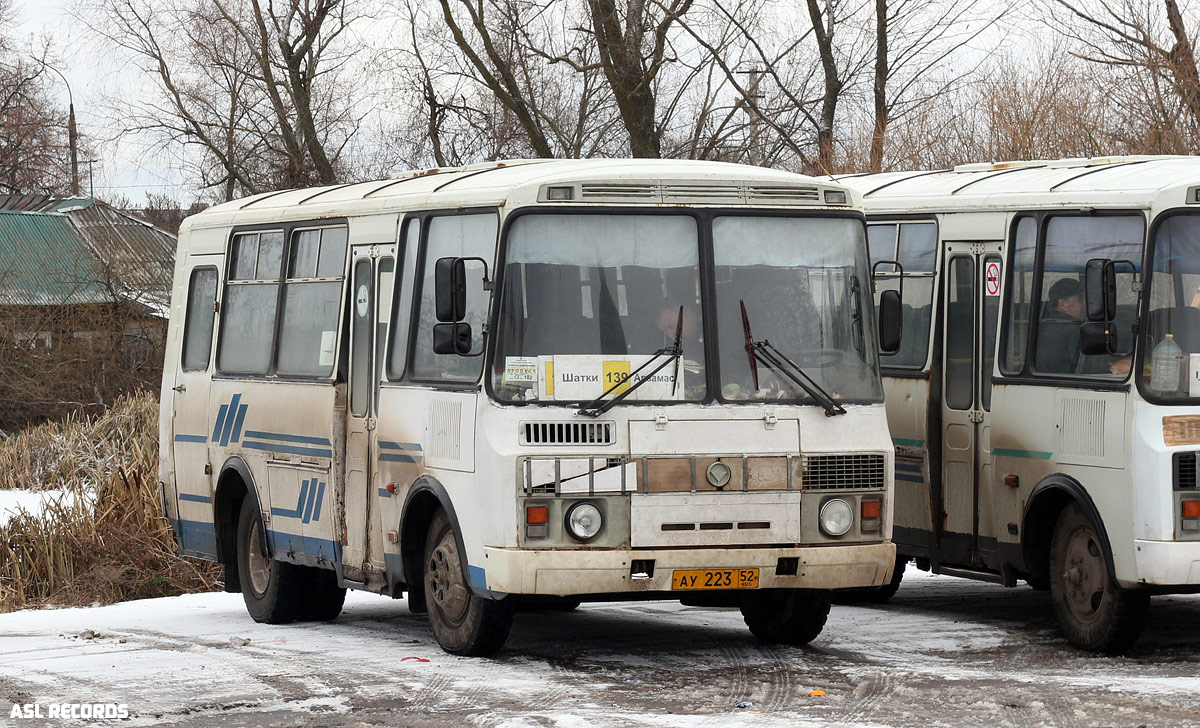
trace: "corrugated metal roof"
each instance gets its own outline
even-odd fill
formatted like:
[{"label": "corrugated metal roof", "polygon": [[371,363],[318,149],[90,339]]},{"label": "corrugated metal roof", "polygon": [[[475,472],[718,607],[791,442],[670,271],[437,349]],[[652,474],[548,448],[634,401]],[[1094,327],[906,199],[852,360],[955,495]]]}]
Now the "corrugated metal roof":
[{"label": "corrugated metal roof", "polygon": [[0,305],[53,305],[131,301],[143,304],[161,315],[166,315],[172,277],[176,243],[173,235],[87,197],[52,200],[48,205],[59,212],[0,211]]},{"label": "corrugated metal roof", "polygon": [[0,210],[0,305],[59,305],[109,302],[113,299],[104,283],[104,275],[100,265],[66,215],[60,214]]}]

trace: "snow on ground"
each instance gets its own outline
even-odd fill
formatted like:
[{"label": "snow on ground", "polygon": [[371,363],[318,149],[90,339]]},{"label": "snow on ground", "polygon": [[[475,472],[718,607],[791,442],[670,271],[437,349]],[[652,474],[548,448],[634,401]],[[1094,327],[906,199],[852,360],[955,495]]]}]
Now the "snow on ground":
[{"label": "snow on ground", "polygon": [[61,490],[45,490],[37,491],[0,489],[0,527],[5,524],[23,510],[33,515],[40,515],[46,504],[57,501],[69,507],[74,501],[76,494]]},{"label": "snow on ground", "polygon": [[747,631],[737,610],[684,607],[674,602],[587,604],[573,612],[519,613],[507,646],[496,659],[458,658],[440,651],[424,618],[409,613],[403,601],[352,592],[338,621],[277,626],[255,624],[246,613],[240,595],[208,594],[132,602],[99,608],[32,610],[0,615],[0,725],[98,725],[85,721],[9,720],[12,703],[111,702],[127,704],[131,718],[113,725],[246,726],[353,725],[554,727],[613,726],[844,726],[916,728],[975,726],[1200,726],[1200,595],[1155,598],[1147,631],[1131,655],[1116,659],[1083,654],[1067,646],[1056,631],[1049,597],[1024,587],[1013,589],[924,574],[910,567],[900,591],[888,606],[835,606],[823,634],[807,649],[759,645]]}]

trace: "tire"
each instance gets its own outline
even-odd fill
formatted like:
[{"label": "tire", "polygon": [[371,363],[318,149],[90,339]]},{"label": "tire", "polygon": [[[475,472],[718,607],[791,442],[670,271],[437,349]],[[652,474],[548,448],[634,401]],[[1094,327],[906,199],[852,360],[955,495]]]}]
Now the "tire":
[{"label": "tire", "polygon": [[498,652],[503,646],[512,625],[513,610],[511,601],[487,599],[474,594],[464,577],[465,566],[460,554],[454,532],[444,512],[440,511],[432,519],[426,540],[423,579],[429,618],[435,637],[446,652],[466,656],[486,656]]},{"label": "tire", "polygon": [[1057,618],[1064,635],[1071,644],[1087,651],[1114,654],[1122,653],[1137,639],[1145,623],[1149,602],[1148,592],[1121,589],[1111,577],[1111,569],[1095,524],[1077,503],[1072,503],[1060,515],[1051,540],[1050,551],[1050,592]]},{"label": "tire", "polygon": [[314,567],[306,567],[308,583],[298,615],[298,619],[317,621],[331,621],[337,618],[342,610],[347,590],[338,586],[336,571]]},{"label": "tire", "polygon": [[237,545],[237,555],[242,592],[248,611],[255,621],[273,624],[284,624],[292,622],[297,616],[300,606],[301,593],[310,581],[303,567],[274,559],[265,553],[265,530],[253,499],[247,497],[243,502],[238,522]]},{"label": "tire", "polygon": [[902,556],[897,556],[891,580],[886,584],[876,587],[859,588],[839,590],[833,593],[833,602],[840,604],[884,604],[893,597],[900,587],[909,558]]},{"label": "tire", "polygon": [[744,620],[753,635],[761,641],[770,644],[807,645],[820,634],[826,622],[831,607],[831,593],[825,590],[791,589],[774,589],[747,593],[743,599],[741,609]]}]

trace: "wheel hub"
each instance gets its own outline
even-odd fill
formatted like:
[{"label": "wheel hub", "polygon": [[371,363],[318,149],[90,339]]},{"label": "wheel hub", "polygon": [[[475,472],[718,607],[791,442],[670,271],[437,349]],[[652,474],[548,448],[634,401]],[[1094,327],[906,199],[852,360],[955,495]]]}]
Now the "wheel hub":
[{"label": "wheel hub", "polygon": [[427,567],[427,596],[431,598],[443,616],[453,624],[461,623],[465,618],[469,603],[469,593],[463,579],[459,556],[452,534],[448,531],[430,555]]},{"label": "wheel hub", "polygon": [[261,533],[263,529],[260,525],[256,524],[251,527],[248,542],[248,561],[250,585],[256,595],[264,595],[270,583],[270,559],[264,555],[264,551]]},{"label": "wheel hub", "polygon": [[1107,586],[1107,573],[1103,553],[1097,540],[1089,529],[1081,528],[1072,532],[1067,545],[1064,578],[1066,602],[1070,609],[1082,622],[1094,622],[1098,617]]}]

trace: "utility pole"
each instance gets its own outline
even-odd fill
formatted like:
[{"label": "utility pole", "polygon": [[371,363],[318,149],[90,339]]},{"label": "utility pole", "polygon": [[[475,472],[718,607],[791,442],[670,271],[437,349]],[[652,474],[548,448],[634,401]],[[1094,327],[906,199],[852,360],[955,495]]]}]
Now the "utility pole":
[{"label": "utility pole", "polygon": [[747,70],[737,71],[737,73],[749,76],[748,86],[745,98],[741,100],[744,109],[748,116],[749,133],[747,143],[747,160],[750,165],[762,165],[762,155],[758,154],[759,140],[761,129],[761,117],[756,109],[758,101],[763,97],[760,91],[760,82],[763,74],[763,70],[755,66]]},{"label": "utility pole", "polygon": [[72,91],[67,78],[59,70],[48,64],[44,60],[33,57],[46,68],[57,74],[64,82],[67,88],[69,101],[68,132],[72,175],[71,192],[72,196],[78,196],[80,191],[79,181],[77,133]]}]

